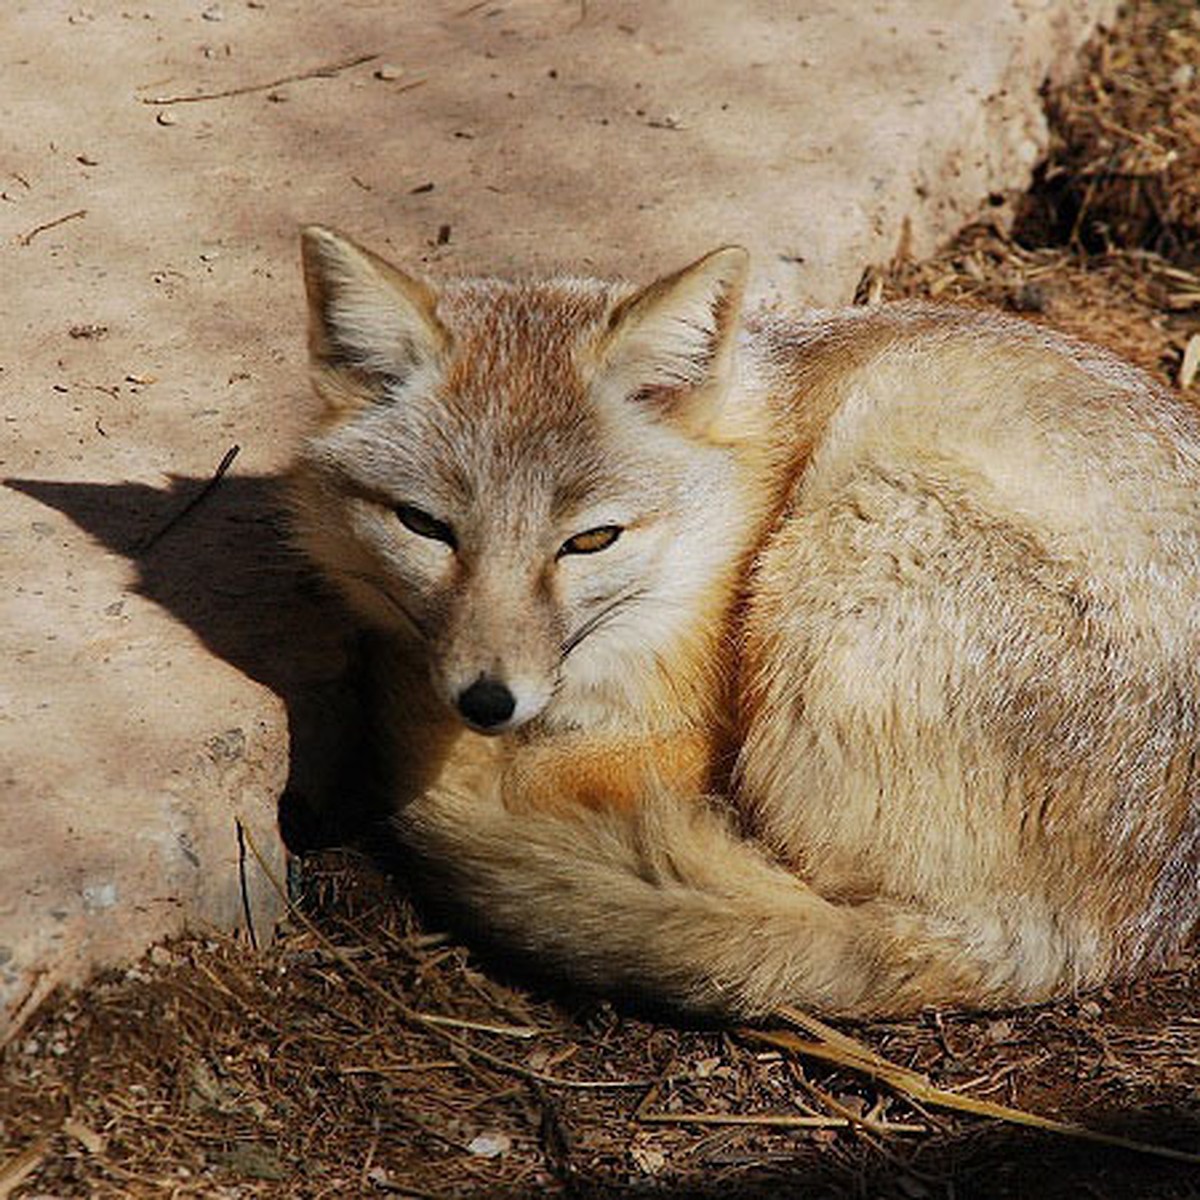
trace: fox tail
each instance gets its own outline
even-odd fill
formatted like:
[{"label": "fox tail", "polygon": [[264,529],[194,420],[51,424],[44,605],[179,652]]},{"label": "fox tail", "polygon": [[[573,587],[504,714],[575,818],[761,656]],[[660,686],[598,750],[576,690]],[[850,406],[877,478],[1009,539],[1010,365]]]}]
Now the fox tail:
[{"label": "fox tail", "polygon": [[729,816],[708,800],[680,798],[663,790],[632,813],[581,809],[558,813],[508,811],[500,799],[435,788],[409,804],[394,818],[397,833],[434,895],[448,896],[471,928],[530,963],[585,989],[708,1017],[753,1019],[792,1005],[841,1016],[901,1015],[929,1004],[980,1004],[1038,997],[1015,995],[1012,980],[996,972],[1006,956],[963,923],[882,900],[840,905],[823,898],[736,831]]}]

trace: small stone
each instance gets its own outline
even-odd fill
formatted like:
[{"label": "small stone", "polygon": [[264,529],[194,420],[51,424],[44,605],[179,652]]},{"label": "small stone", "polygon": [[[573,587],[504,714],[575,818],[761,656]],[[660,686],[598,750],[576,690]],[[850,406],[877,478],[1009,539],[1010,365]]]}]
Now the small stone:
[{"label": "small stone", "polygon": [[511,1149],[511,1139],[505,1134],[501,1132],[488,1132],[477,1135],[467,1145],[468,1152],[475,1156],[490,1159],[499,1157]]},{"label": "small stone", "polygon": [[537,1048],[531,1052],[526,1061],[526,1065],[532,1070],[543,1074],[550,1068],[553,1054],[550,1048],[542,1046]]},{"label": "small stone", "polygon": [[1192,334],[1185,347],[1181,362],[1178,379],[1178,383],[1181,390],[1189,389],[1200,371],[1200,334]]},{"label": "small stone", "polygon": [[108,332],[108,327],[102,324],[94,323],[80,323],[70,327],[68,331],[69,336],[74,339],[94,340],[104,337]]},{"label": "small stone", "polygon": [[210,1157],[211,1161],[248,1179],[277,1182],[288,1179],[288,1171],[279,1153],[271,1147],[255,1143],[241,1143],[226,1151],[211,1152]]},{"label": "small stone", "polygon": [[209,738],[206,744],[209,756],[213,762],[235,762],[244,756],[246,748],[246,737],[244,731],[239,727],[234,727]]},{"label": "small stone", "polygon": [[82,1144],[87,1151],[92,1154],[100,1154],[105,1150],[106,1139],[84,1122],[69,1118],[62,1123],[62,1131]]},{"label": "small stone", "polygon": [[86,885],[82,888],[82,898],[84,910],[88,912],[97,912],[112,908],[118,903],[118,890],[115,882],[107,881],[105,882]]},{"label": "small stone", "polygon": [[654,1176],[661,1172],[667,1164],[667,1157],[662,1151],[653,1146],[633,1146],[630,1151],[630,1155],[634,1163],[643,1174]]},{"label": "small stone", "polygon": [[1045,287],[1035,282],[1028,282],[1021,285],[1012,292],[1010,297],[1013,308],[1019,312],[1045,312],[1048,305],[1048,296]]},{"label": "small stone", "polygon": [[156,123],[162,126],[174,126],[177,122],[177,118],[170,110],[163,109],[156,114]]}]

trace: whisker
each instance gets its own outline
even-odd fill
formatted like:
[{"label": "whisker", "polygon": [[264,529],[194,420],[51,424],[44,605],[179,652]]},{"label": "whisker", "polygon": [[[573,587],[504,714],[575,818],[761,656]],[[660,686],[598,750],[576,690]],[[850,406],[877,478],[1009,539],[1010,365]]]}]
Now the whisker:
[{"label": "whisker", "polygon": [[589,618],[571,635],[564,642],[560,650],[560,664],[586,638],[595,632],[615,616],[628,604],[640,599],[646,595],[646,588],[632,588],[627,591],[619,594],[603,608]]}]

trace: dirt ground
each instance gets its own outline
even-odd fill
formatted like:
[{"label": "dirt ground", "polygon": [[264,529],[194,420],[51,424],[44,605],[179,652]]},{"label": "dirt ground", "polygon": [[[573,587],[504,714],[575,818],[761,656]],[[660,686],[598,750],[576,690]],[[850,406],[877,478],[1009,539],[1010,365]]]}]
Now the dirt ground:
[{"label": "dirt ground", "polygon": [[[1200,1167],[932,1107],[858,1072],[764,1043],[751,1032],[684,1029],[583,999],[532,992],[418,918],[400,880],[386,880],[361,854],[332,850],[306,861],[298,873],[299,906],[275,942],[260,949],[234,938],[198,936],[155,947],[138,965],[50,997],[1,1052],[0,1065],[0,1197],[210,1196],[227,1197],[620,1195],[974,1197],[1200,1197]],[[1080,80],[1049,98],[1057,138],[1012,230],[976,225],[931,260],[883,263],[863,272],[863,302],[909,294],[1002,306],[1104,342],[1173,384],[1200,391],[1200,17],[1191,3],[1140,3],[1092,51]],[[1158,977],[1038,1009],[996,1014],[929,1013],[922,1020],[846,1029],[881,1054],[953,1091],[1164,1147],[1200,1152],[1200,953],[1190,953]]]}]

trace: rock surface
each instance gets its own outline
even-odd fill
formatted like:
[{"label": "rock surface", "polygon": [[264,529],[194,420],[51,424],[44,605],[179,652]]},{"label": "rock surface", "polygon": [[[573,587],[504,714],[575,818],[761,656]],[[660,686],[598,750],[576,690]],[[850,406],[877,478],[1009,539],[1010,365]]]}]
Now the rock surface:
[{"label": "rock surface", "polygon": [[[0,17],[0,96],[7,146],[0,172],[0,563],[0,1030],[15,1027],[53,984],[132,955],[186,923],[270,927],[281,905],[253,853],[281,868],[275,806],[288,778],[314,757],[312,708],[341,668],[344,626],[304,585],[285,548],[271,488],[307,414],[296,227],[311,220],[335,224],[402,262],[432,272],[553,270],[647,277],[730,240],[756,253],[758,293],[821,303],[848,300],[863,267],[903,249],[920,254],[1027,179],[1046,137],[1037,91],[1046,77],[1069,70],[1081,40],[1114,9],[1111,0],[878,0],[872,4],[698,0],[511,0],[313,5],[291,0],[75,5],[16,1]],[[204,490],[233,446],[241,450],[220,481]]]}]

